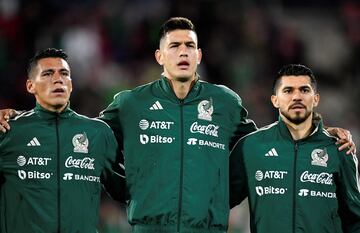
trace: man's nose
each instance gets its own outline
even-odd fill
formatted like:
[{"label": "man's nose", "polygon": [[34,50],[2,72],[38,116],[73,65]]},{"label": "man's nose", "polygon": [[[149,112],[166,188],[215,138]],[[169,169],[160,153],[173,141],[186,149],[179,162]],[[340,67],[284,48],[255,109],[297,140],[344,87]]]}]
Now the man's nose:
[{"label": "man's nose", "polygon": [[188,49],[186,45],[185,44],[181,44],[179,47],[180,51],[180,56],[188,56]]},{"label": "man's nose", "polygon": [[62,83],[63,82],[63,78],[61,74],[57,72],[54,73],[52,78],[54,82],[61,82]]},{"label": "man's nose", "polygon": [[302,94],[300,90],[295,90],[293,94],[293,99],[295,100],[302,99]]}]

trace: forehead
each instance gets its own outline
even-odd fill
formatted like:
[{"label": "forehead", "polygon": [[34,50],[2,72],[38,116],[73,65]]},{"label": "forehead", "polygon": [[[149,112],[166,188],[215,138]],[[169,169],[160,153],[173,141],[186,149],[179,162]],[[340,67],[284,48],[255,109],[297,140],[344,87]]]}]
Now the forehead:
[{"label": "forehead", "polygon": [[184,30],[178,29],[169,32],[165,34],[165,36],[162,41],[163,41],[168,44],[174,42],[195,42],[193,43],[197,44],[197,36],[195,32],[191,30]]},{"label": "forehead", "polygon": [[61,58],[43,58],[37,61],[37,68],[41,71],[51,69],[57,70],[62,69],[70,70],[68,63],[65,60]]},{"label": "forehead", "polygon": [[282,76],[279,87],[281,88],[279,89],[286,87],[301,87],[306,86],[311,87],[311,80],[309,76],[305,75],[296,76],[290,75],[292,76]]}]

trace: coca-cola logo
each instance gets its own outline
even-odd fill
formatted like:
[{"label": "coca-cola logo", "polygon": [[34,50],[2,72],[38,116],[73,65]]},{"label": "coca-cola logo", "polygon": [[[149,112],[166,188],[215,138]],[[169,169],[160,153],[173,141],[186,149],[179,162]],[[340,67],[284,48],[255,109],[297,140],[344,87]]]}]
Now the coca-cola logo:
[{"label": "coca-cola logo", "polygon": [[87,157],[85,157],[81,159],[76,159],[71,156],[67,158],[65,162],[65,166],[68,168],[75,167],[75,168],[84,169],[94,170],[94,163],[95,159]]},{"label": "coca-cola logo", "polygon": [[215,124],[201,125],[197,123],[199,122],[194,122],[191,126],[190,128],[190,132],[193,133],[198,133],[206,135],[215,136],[213,137],[218,137],[218,132],[219,126],[213,125]]},{"label": "coca-cola logo", "polygon": [[308,182],[322,184],[328,185],[332,185],[333,183],[333,174],[331,174],[324,172],[318,174],[316,173],[309,173],[309,171],[306,171],[302,173],[300,178],[301,182]]}]

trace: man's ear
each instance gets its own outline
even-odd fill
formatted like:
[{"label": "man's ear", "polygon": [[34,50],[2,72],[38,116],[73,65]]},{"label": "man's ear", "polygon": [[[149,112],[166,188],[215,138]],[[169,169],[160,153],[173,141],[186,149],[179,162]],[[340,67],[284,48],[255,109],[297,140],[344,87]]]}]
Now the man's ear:
[{"label": "man's ear", "polygon": [[32,94],[35,94],[35,87],[32,79],[28,78],[30,79],[27,79],[26,84],[27,91]]},{"label": "man's ear", "polygon": [[275,108],[279,108],[278,99],[276,95],[271,95],[271,101],[273,105]]},{"label": "man's ear", "polygon": [[316,107],[317,107],[320,101],[320,95],[319,94],[315,94],[314,101],[314,102],[313,106]]},{"label": "man's ear", "polygon": [[160,49],[157,49],[155,52],[155,56],[156,60],[158,63],[158,64],[163,65],[163,57],[161,53]]},{"label": "man's ear", "polygon": [[199,47],[198,52],[197,64],[199,65],[201,63],[202,57],[202,51]]}]

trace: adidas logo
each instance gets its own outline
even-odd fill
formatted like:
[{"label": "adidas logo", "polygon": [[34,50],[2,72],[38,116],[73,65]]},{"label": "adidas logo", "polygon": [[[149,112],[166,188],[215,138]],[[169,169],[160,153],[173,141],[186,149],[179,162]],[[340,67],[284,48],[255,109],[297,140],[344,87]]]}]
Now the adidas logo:
[{"label": "adidas logo", "polygon": [[276,148],[273,148],[264,155],[266,156],[278,156],[278,154],[276,150],[274,149]]},{"label": "adidas logo", "polygon": [[31,140],[27,145],[28,146],[41,146],[41,145],[37,138],[35,137],[32,139]]},{"label": "adidas logo", "polygon": [[163,108],[159,101],[157,101],[148,109],[153,110],[162,110]]}]

